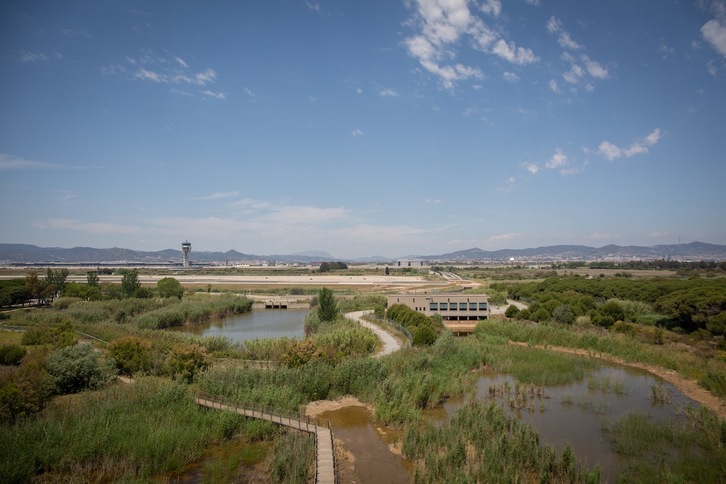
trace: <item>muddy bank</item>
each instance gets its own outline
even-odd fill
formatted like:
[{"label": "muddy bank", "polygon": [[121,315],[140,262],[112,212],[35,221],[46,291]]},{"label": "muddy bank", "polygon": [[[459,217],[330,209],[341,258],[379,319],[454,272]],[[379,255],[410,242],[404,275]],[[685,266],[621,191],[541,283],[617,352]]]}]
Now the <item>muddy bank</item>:
[{"label": "muddy bank", "polygon": [[509,343],[514,345],[556,351],[571,354],[578,356],[596,358],[613,363],[643,370],[661,378],[674,386],[686,396],[715,412],[721,419],[726,419],[726,402],[719,398],[709,391],[699,386],[696,381],[685,377],[672,370],[668,370],[659,366],[637,362],[632,362],[626,361],[618,357],[603,353],[596,353],[581,349],[546,345],[533,345],[523,342],[518,342],[510,341]]},{"label": "muddy bank", "polygon": [[379,484],[383,482],[410,482],[412,475],[413,465],[401,456],[400,448],[393,443],[400,441],[400,435],[389,429],[381,428],[373,423],[373,407],[364,403],[351,395],[334,401],[319,401],[308,404],[305,409],[306,416],[319,417],[330,422],[334,431],[336,456],[338,467],[338,475],[340,482]]},{"label": "muddy bank", "polygon": [[364,403],[352,396],[347,396],[336,400],[322,400],[308,403],[305,407],[304,415],[311,417],[317,417],[326,412],[333,411],[352,406],[363,407],[372,412],[374,410],[373,406]]}]

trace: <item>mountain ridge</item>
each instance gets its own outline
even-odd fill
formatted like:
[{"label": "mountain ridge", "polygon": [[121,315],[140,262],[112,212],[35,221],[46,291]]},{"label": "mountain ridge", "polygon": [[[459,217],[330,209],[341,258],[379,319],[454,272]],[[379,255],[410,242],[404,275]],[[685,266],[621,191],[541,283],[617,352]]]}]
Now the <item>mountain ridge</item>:
[{"label": "mountain ridge", "polygon": [[[701,242],[692,242],[685,244],[657,245],[653,246],[623,246],[612,244],[597,248],[583,245],[558,245],[521,249],[502,249],[491,251],[483,250],[477,247],[438,255],[419,255],[395,259],[380,256],[345,259],[335,257],[324,251],[309,251],[292,254],[258,255],[248,254],[231,249],[225,252],[215,251],[192,251],[191,259],[193,263],[234,263],[258,261],[272,261],[294,263],[307,263],[342,260],[361,263],[386,262],[403,259],[414,259],[432,262],[436,261],[467,262],[494,262],[514,259],[522,261],[589,260],[677,259],[692,260],[726,260],[726,246]],[[117,247],[109,248],[77,247],[70,248],[50,247],[41,247],[30,244],[14,244],[0,243],[0,263],[125,263],[172,264],[181,263],[182,255],[180,250],[168,249],[157,251],[139,251]]]}]

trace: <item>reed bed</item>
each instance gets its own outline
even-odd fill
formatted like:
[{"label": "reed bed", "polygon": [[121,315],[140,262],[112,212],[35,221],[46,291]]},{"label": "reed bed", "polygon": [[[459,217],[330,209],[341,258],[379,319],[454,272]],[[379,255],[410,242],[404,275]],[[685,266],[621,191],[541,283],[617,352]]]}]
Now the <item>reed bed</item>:
[{"label": "reed bed", "polygon": [[571,447],[567,446],[559,456],[553,447],[540,444],[538,434],[528,425],[508,414],[495,402],[483,403],[470,399],[449,422],[439,427],[428,424],[421,431],[411,427],[406,431],[403,442],[403,454],[416,463],[414,482],[421,482],[493,483],[526,482],[555,482],[596,483],[601,481],[599,468],[585,469],[578,464]]}]

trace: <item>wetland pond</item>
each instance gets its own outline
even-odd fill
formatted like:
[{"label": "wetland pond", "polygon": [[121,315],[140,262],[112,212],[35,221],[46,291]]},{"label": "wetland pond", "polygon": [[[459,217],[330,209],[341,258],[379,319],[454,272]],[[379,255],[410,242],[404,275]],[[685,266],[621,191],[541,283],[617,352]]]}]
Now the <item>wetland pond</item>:
[{"label": "wetland pond", "polygon": [[[609,422],[614,422],[634,411],[651,419],[670,422],[683,417],[682,410],[685,405],[699,406],[670,384],[644,371],[602,362],[588,372],[584,378],[564,385],[538,386],[518,383],[510,374],[491,374],[479,376],[474,396],[481,401],[495,400],[507,410],[532,426],[540,434],[541,444],[554,446],[560,454],[567,443],[571,444],[580,463],[587,467],[600,466],[602,482],[616,482],[619,472],[630,463],[616,452],[605,428]],[[369,410],[361,407],[345,407],[322,415],[331,421],[336,437],[342,441],[345,449],[353,455],[356,475],[361,483],[405,482],[411,481],[413,464],[387,450],[396,437],[375,429]],[[463,401],[450,401],[438,407],[424,412],[430,423],[440,425],[449,420],[463,405]]]},{"label": "wetland pond", "polygon": [[228,338],[234,342],[241,342],[247,340],[262,338],[272,338],[291,337],[302,338],[304,334],[304,321],[310,309],[260,309],[226,318],[210,321],[205,324],[178,328],[179,331],[192,332],[201,336],[220,336]]}]

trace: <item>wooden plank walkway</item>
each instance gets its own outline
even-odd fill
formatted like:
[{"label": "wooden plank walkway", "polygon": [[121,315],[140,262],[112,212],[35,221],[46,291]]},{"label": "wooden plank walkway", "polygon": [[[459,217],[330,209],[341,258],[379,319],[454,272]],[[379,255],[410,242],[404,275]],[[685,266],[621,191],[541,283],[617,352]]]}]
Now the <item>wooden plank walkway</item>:
[{"label": "wooden plank walkway", "polygon": [[232,411],[244,416],[265,420],[297,430],[313,434],[315,438],[316,454],[316,483],[325,484],[337,484],[335,454],[332,430],[327,426],[322,426],[308,420],[302,420],[275,414],[268,411],[226,404],[219,401],[196,396],[195,401],[197,405],[219,410]]}]

